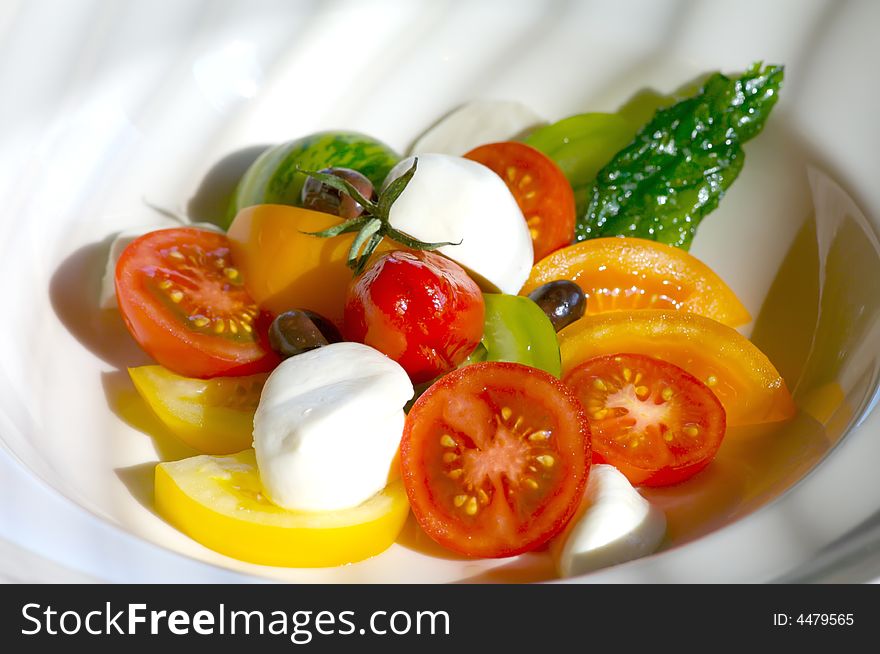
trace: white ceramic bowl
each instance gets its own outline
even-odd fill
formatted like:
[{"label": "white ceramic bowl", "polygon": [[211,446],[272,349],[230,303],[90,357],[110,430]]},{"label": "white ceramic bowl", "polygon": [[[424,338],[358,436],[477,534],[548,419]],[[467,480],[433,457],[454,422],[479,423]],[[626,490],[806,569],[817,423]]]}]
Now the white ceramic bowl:
[{"label": "white ceramic bowl", "polygon": [[802,577],[854,528],[871,544],[870,519],[880,508],[876,463],[880,458],[880,414],[869,412],[876,398],[880,336],[880,259],[876,234],[880,212],[876,64],[880,59],[880,5],[872,2],[614,2],[414,1],[337,2],[148,0],[8,1],[0,4],[0,203],[0,279],[4,280],[3,336],[0,340],[0,557],[7,578],[203,581],[275,578],[300,581],[525,581],[551,578],[546,555],[530,555],[502,561],[465,561],[443,553],[411,527],[390,551],[364,563],[328,570],[281,570],[240,563],[210,552],[164,523],[150,508],[154,462],[190,455],[141,405],[123,369],[145,361],[115,313],[96,310],[97,288],[109,234],[157,218],[146,202],[204,218],[218,212],[236,177],[263,146],[325,128],[357,129],[403,149],[441,114],[474,97],[519,100],[551,120],[585,110],[612,110],[647,86],[668,92],[709,69],[736,71],[759,59],[787,65],[782,99],[762,136],[748,144],[746,170],[700,231],[692,251],[723,275],[757,319],[746,330],[782,370],[802,411],[792,423],[768,433],[732,433],[717,460],[703,475],[684,487],[651,493],[669,513],[670,531],[664,552],[594,574],[590,581],[759,581]]}]

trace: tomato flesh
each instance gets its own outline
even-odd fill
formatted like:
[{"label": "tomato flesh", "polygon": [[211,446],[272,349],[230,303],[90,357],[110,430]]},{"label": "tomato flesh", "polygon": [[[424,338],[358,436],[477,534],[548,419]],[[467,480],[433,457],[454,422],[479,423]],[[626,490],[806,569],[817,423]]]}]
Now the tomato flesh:
[{"label": "tomato flesh", "polygon": [[724,407],[728,426],[737,426],[787,420],[794,416],[797,409],[782,377],[764,353],[737,331],[712,319],[686,312],[646,309],[642,310],[609,312],[584,317],[565,328],[558,334],[562,361],[563,376],[582,363],[597,356],[625,352],[647,355],[675,364],[704,382],[719,399]]},{"label": "tomato flesh", "polygon": [[295,567],[325,567],[349,564],[378,554],[390,547],[405,524],[409,509],[404,490],[399,480],[392,481],[381,491],[357,507],[337,511],[307,512],[286,510],[270,502],[264,494],[254,451],[249,449],[230,456],[201,456],[157,464],[155,471],[155,507],[158,514],[172,525],[198,542],[218,552],[239,560],[263,565]]},{"label": "tomato flesh", "polygon": [[586,409],[590,424],[596,461],[614,464],[634,485],[661,486],[681,482],[697,473],[710,463],[720,447],[725,431],[725,412],[720,402],[712,391],[695,377],[673,364],[647,356],[634,354],[616,354],[597,357],[580,365],[567,374],[564,381],[574,391]]},{"label": "tomato flesh", "polygon": [[231,261],[229,243],[225,235],[193,228],[175,228],[151,232],[135,240],[123,252],[116,267],[116,293],[121,314],[131,334],[143,349],[166,368],[183,376],[201,378],[245,375],[268,371],[278,363],[278,357],[267,347],[266,332],[271,317],[262,313],[243,287],[241,274]]},{"label": "tomato flesh", "polygon": [[393,251],[382,255],[359,277],[350,284],[344,315],[344,334],[347,340],[357,341],[374,347],[399,363],[407,372],[414,383],[425,382],[453,369],[471,354],[483,335],[484,305],[481,290],[458,264],[432,252]]},{"label": "tomato flesh", "polygon": [[711,269],[692,255],[680,249],[658,242],[629,237],[607,237],[583,241],[558,250],[535,264],[520,294],[526,295],[546,283],[562,279],[571,280],[580,286],[587,299],[586,315],[590,315],[620,310],[653,309],[675,310],[703,315],[733,327],[748,323],[751,319],[749,313],[729,286]]},{"label": "tomato flesh", "polygon": [[571,243],[574,237],[575,219],[575,200],[571,186],[563,173],[551,159],[537,149],[523,143],[510,141],[483,145],[463,155],[488,167],[503,179],[512,193],[528,224],[533,242],[535,262],[555,250]]},{"label": "tomato flesh", "polygon": [[484,362],[462,368],[440,379],[417,401],[408,415],[401,444],[401,471],[413,512],[424,531],[439,544],[465,555],[485,557],[511,556],[536,548],[563,529],[581,500],[590,467],[590,430],[584,410],[571,391],[547,372],[519,364],[504,362]]},{"label": "tomato flesh", "polygon": [[208,380],[188,378],[177,375],[158,365],[129,368],[128,372],[139,394],[166,426],[186,444],[204,454],[233,454],[249,448],[253,442],[253,418],[267,374],[232,377],[218,377]]}]

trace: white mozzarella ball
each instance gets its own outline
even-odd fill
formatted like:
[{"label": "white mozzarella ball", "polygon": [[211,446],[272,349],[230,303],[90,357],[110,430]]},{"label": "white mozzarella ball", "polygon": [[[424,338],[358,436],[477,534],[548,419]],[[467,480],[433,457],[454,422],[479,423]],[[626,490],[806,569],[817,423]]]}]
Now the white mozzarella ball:
[{"label": "white mozzarella ball", "polygon": [[[417,170],[408,185],[390,208],[390,222],[392,226],[422,241],[454,243],[441,247],[438,251],[461,265],[474,275],[477,282],[509,294],[517,294],[527,279],[533,263],[533,248],[528,226],[513,196],[502,179],[487,167],[464,158],[440,154],[418,155]],[[385,185],[408,170],[413,165],[413,156],[402,161],[390,172]]]},{"label": "white mozzarella ball", "polygon": [[404,424],[403,406],[414,394],[408,375],[401,366],[378,351],[361,343],[343,342],[329,345],[286,359],[272,373],[265,384],[254,420],[254,446],[262,483],[267,496],[276,504],[288,509],[307,511],[333,511],[357,506],[377,493],[386,485],[390,469],[400,443]]}]

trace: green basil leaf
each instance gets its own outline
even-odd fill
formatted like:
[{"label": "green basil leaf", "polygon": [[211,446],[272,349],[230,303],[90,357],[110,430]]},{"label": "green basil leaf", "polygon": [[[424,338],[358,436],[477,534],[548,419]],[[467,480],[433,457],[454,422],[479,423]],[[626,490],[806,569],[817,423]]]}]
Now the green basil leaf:
[{"label": "green basil leaf", "polygon": [[717,73],[709,77],[699,93],[670,107],[658,110],[653,118],[637,135],[634,141],[615,156],[599,173],[591,188],[588,210],[576,223],[576,240],[610,236],[631,236],[654,240],[687,250],[702,219],[715,208],[742,168],[744,161],[743,143],[759,134],[777,100],[784,74],[783,67],[756,64],[741,76],[733,78]]}]

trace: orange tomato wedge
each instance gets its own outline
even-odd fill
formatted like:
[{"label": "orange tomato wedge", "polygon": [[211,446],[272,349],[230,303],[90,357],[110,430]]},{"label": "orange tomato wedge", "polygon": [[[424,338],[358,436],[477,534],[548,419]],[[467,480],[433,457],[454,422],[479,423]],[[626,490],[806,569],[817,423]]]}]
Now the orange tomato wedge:
[{"label": "orange tomato wedge", "polygon": [[784,381],[767,356],[737,331],[710,318],[678,311],[649,309],[643,310],[611,312],[582,318],[559,332],[560,349],[564,376],[576,366],[596,356],[623,353],[649,355],[677,365],[707,384],[720,400],[726,412],[728,426],[746,425],[785,420],[795,415],[796,408]]},{"label": "orange tomato wedge", "polygon": [[748,323],[751,319],[747,310],[723,280],[706,265],[683,250],[660,243],[643,239],[624,237],[612,237],[587,240],[558,250],[536,263],[521,293],[526,294],[548,282],[564,279],[573,281],[581,287],[587,298],[586,315],[618,310],[649,309],[667,309],[699,314],[733,327]]},{"label": "orange tomato wedge", "polygon": [[[292,206],[267,204],[251,206],[241,210],[234,219],[227,234],[231,244],[232,257],[243,276],[246,288],[255,302],[262,308],[276,314],[295,308],[312,310],[339,325],[342,320],[347,287],[352,278],[352,272],[347,266],[347,256],[356,234],[345,234],[332,238],[322,238],[310,234],[338,224],[343,220],[337,216]],[[388,251],[389,247],[383,240],[376,252]]]}]

